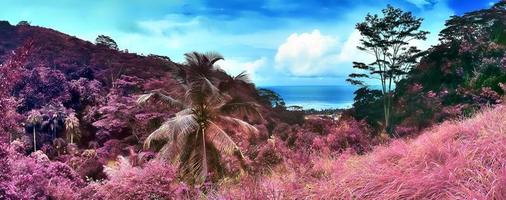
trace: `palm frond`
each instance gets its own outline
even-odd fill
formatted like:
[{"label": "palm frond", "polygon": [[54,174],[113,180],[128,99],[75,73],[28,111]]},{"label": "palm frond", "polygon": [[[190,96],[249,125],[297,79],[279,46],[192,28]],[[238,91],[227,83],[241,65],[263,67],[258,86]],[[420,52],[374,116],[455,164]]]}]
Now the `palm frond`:
[{"label": "palm frond", "polygon": [[235,118],[226,116],[222,116],[218,117],[218,119],[220,122],[220,124],[224,124],[229,125],[235,128],[238,128],[241,132],[245,133],[254,134],[258,133],[258,129],[252,125],[240,119]]},{"label": "palm frond", "polygon": [[197,75],[208,75],[214,68],[215,70],[214,64],[218,61],[224,59],[220,54],[214,52],[210,52],[202,54],[197,52],[191,52],[185,54],[186,63],[185,63],[188,67],[187,66],[186,71],[192,74]]},{"label": "palm frond", "polygon": [[206,129],[206,133],[205,133],[208,140],[208,141],[212,142],[219,151],[229,155],[233,155],[240,151],[239,147],[237,145],[227,133],[216,124],[214,122],[210,122],[208,129]]},{"label": "palm frond", "polygon": [[27,118],[27,122],[33,124],[41,123],[42,121],[42,115],[39,111],[35,110],[33,110],[29,112],[29,114]]},{"label": "palm frond", "polygon": [[180,114],[172,118],[167,121],[161,126],[147,137],[145,141],[144,146],[146,149],[150,148],[153,141],[159,141],[163,140],[169,143],[176,141],[179,137],[183,137],[195,131],[198,127],[198,123],[197,123],[193,114]]},{"label": "palm frond", "polygon": [[190,134],[185,135],[180,135],[174,139],[176,140],[169,143],[166,143],[159,152],[157,158],[163,161],[168,161],[174,165],[178,165],[180,160],[182,151],[186,150],[184,148],[183,150],[184,144],[188,141],[188,137],[190,137]]},{"label": "palm frond", "polygon": [[159,104],[163,104],[169,107],[172,107],[181,108],[184,106],[183,103],[167,95],[163,94],[165,92],[161,91],[153,91],[153,92],[139,96],[139,97],[137,101],[138,104],[143,105],[149,102],[157,103]]},{"label": "palm frond", "polygon": [[188,158],[181,160],[180,168],[182,175],[183,179],[187,180],[188,182],[193,183],[197,185],[201,185],[205,180],[207,176],[208,170],[205,139],[204,134],[199,132],[195,141],[193,148],[190,153]]},{"label": "palm frond", "polygon": [[220,54],[216,52],[208,52],[203,55],[207,58],[210,65],[213,66],[217,61],[222,60],[225,58]]},{"label": "palm frond", "polygon": [[244,71],[234,77],[233,78],[234,81],[241,81],[245,83],[251,83],[251,81],[250,76],[246,73],[248,72]]},{"label": "palm frond", "polygon": [[71,113],[70,115],[66,117],[64,121],[65,127],[66,138],[68,142],[72,143],[76,140],[79,140],[81,135],[80,132],[81,134],[79,127],[80,125],[79,120],[75,115],[75,113]]},{"label": "palm frond", "polygon": [[220,91],[210,80],[203,76],[201,76],[198,82],[193,82],[189,87],[185,94],[185,99],[187,102],[191,102],[191,104],[202,104],[200,103],[209,104],[220,104],[224,103],[224,95],[220,93]]},{"label": "palm frond", "polygon": [[219,93],[220,91],[216,85],[210,80],[206,77],[201,77],[203,85],[202,83],[202,87],[201,85],[202,92],[209,93],[214,96],[219,96]]},{"label": "palm frond", "polygon": [[221,112],[228,115],[233,114],[237,114],[242,116],[253,117],[257,118],[258,119],[263,119],[263,118],[260,112],[260,105],[254,102],[242,102],[242,100],[236,98],[228,102],[220,108]]},{"label": "palm frond", "polygon": [[201,58],[200,54],[197,52],[189,52],[184,54],[186,62],[185,64],[189,65],[190,66],[195,65],[199,65]]}]

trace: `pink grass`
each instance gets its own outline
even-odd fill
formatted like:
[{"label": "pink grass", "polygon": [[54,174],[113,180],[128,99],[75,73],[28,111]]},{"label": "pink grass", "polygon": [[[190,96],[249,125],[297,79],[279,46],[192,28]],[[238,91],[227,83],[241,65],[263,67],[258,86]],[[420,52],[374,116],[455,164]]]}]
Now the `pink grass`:
[{"label": "pink grass", "polygon": [[457,122],[447,122],[424,133],[416,139],[408,141],[399,140],[392,142],[388,147],[379,147],[366,156],[355,156],[341,164],[341,169],[335,171],[332,178],[318,183],[320,189],[313,192],[320,193],[322,198],[357,199],[502,199],[506,197],[505,173],[506,159],[506,107],[500,106],[495,109],[487,110],[471,119]]}]

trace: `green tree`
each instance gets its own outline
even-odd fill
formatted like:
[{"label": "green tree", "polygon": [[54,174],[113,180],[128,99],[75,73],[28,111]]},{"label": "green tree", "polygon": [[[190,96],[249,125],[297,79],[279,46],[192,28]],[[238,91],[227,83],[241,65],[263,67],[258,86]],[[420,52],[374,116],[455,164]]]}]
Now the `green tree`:
[{"label": "green tree", "polygon": [[159,90],[140,96],[138,100],[139,105],[149,102],[162,104],[172,108],[178,108],[182,109],[151,134],[145,141],[145,147],[149,148],[162,141],[163,145],[159,152],[160,159],[178,163],[182,179],[191,184],[201,184],[205,181],[208,171],[220,168],[220,153],[237,157],[245,168],[244,156],[236,144],[223,128],[232,126],[243,132],[251,133],[257,131],[255,127],[239,118],[256,116],[261,118],[258,105],[253,102],[244,102],[221,91],[217,86],[221,81],[214,75],[218,72],[213,64],[222,59],[220,55],[211,53],[203,54],[194,52],[185,54],[187,63],[178,66],[180,70],[179,76],[183,87],[187,89],[183,99],[177,99],[169,96],[166,92]]},{"label": "green tree", "polygon": [[387,8],[382,10],[383,16],[373,15],[369,14],[365,17],[365,21],[357,24],[356,27],[362,35],[361,44],[357,48],[374,56],[374,62],[368,64],[361,62],[354,62],[354,68],[364,71],[364,73],[351,73],[347,81],[354,85],[367,86],[363,79],[375,79],[381,81],[381,90],[383,99],[384,122],[383,126],[386,131],[390,132],[393,91],[396,83],[402,79],[416,62],[421,55],[420,50],[410,44],[411,41],[418,40],[425,40],[428,32],[419,30],[423,19],[414,17],[411,12],[406,12],[388,5]]},{"label": "green tree", "polygon": [[114,50],[118,50],[118,46],[116,42],[110,37],[105,35],[99,35],[96,39],[96,45],[103,46]]},{"label": "green tree", "polygon": [[18,26],[30,26],[30,22],[26,21],[19,21],[17,25]]},{"label": "green tree", "polygon": [[285,107],[285,103],[283,99],[280,95],[273,91],[268,89],[262,88],[261,88],[257,90],[257,92],[259,97],[262,102],[272,107],[273,108],[280,108],[284,109]]}]

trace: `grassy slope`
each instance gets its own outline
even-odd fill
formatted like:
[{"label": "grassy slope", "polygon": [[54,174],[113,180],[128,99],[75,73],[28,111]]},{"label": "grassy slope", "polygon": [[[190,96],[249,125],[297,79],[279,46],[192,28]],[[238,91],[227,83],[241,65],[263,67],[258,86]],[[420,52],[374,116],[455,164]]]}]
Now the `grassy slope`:
[{"label": "grassy slope", "polygon": [[334,186],[321,193],[333,196],[340,196],[345,198],[368,199],[419,199],[423,198],[436,199],[504,199],[506,194],[506,106],[500,106],[494,109],[487,110],[470,119],[456,122],[447,122],[428,131],[416,139],[409,141],[398,140],[393,142],[387,147],[381,147],[366,156],[352,157],[336,170],[330,181],[319,183]]},{"label": "grassy slope", "polygon": [[[470,119],[446,122],[427,131],[416,139],[408,140],[394,140],[390,144],[378,147],[369,154],[361,156],[354,156],[344,155],[337,159],[328,159],[315,157],[311,164],[277,172],[272,175],[261,180],[249,181],[243,180],[241,184],[223,190],[222,195],[235,199],[253,199],[267,196],[288,199],[298,198],[305,199],[384,199],[506,199],[506,106],[501,105],[493,109],[488,109]],[[248,188],[249,192],[243,189]]]}]

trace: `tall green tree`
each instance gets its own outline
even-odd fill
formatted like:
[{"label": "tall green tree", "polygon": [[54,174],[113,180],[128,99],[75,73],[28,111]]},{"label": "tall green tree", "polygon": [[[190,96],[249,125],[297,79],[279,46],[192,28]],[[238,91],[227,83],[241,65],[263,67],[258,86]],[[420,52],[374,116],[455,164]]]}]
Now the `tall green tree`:
[{"label": "tall green tree", "polygon": [[383,98],[384,121],[383,126],[386,131],[390,131],[393,93],[397,82],[402,79],[416,62],[421,55],[420,50],[409,43],[416,40],[426,40],[427,31],[419,30],[423,20],[422,18],[417,18],[410,12],[405,12],[388,4],[387,8],[382,10],[382,16],[367,14],[364,21],[356,25],[356,29],[360,32],[362,37],[360,45],[357,48],[374,56],[374,61],[371,63],[357,62],[353,62],[355,68],[364,72],[362,73],[351,73],[347,81],[355,85],[366,87],[365,79],[372,79],[379,80],[381,84],[381,91]]},{"label": "tall green tree", "polygon": [[211,53],[203,54],[194,52],[185,54],[187,63],[179,66],[180,70],[179,76],[182,85],[186,90],[184,97],[179,99],[171,97],[165,92],[160,90],[139,96],[138,103],[143,104],[148,102],[157,103],[173,108],[182,109],[151,134],[145,141],[145,147],[149,148],[158,144],[163,144],[159,152],[159,158],[179,164],[179,169],[182,179],[191,184],[202,184],[206,179],[207,173],[213,169],[221,168],[220,163],[220,155],[224,154],[237,157],[244,167],[244,157],[238,146],[227,133],[225,127],[233,127],[239,131],[249,133],[258,131],[255,127],[242,120],[243,117],[261,117],[258,104],[251,102],[244,102],[227,94],[217,86],[224,80],[219,80],[215,74],[220,73],[213,64],[222,59],[220,55]]}]

